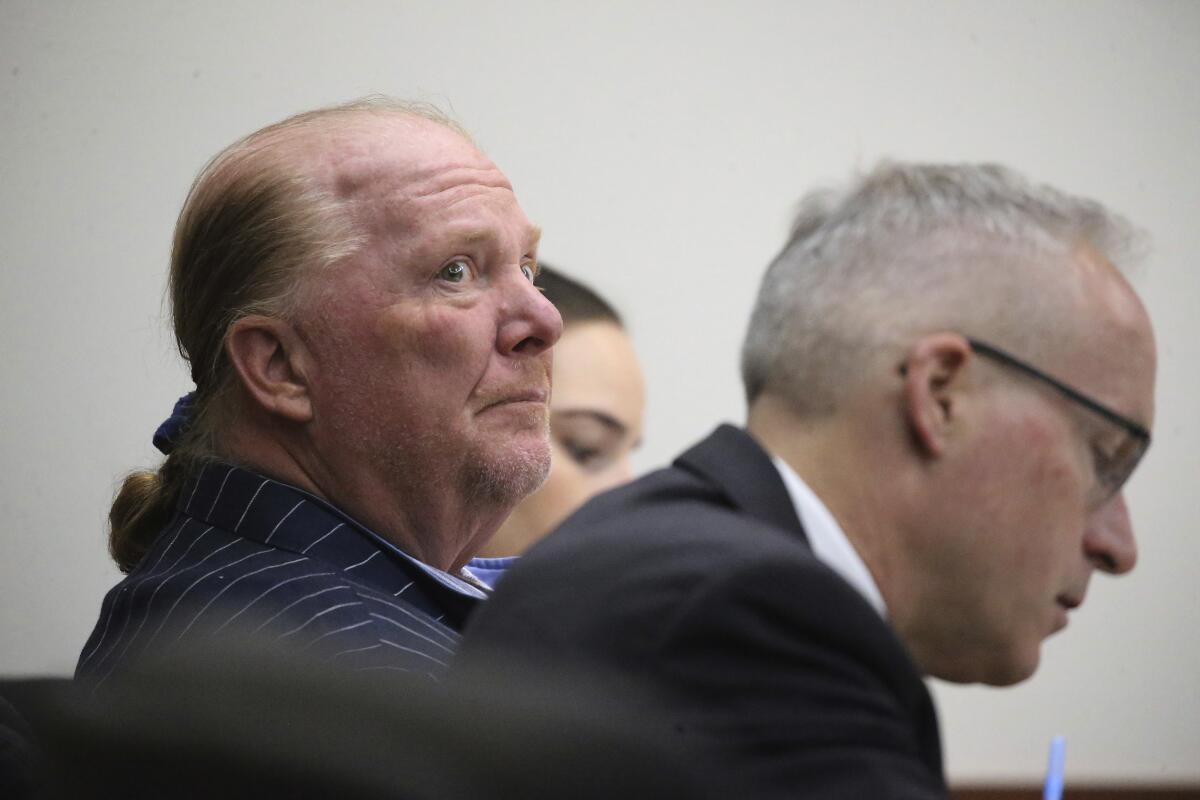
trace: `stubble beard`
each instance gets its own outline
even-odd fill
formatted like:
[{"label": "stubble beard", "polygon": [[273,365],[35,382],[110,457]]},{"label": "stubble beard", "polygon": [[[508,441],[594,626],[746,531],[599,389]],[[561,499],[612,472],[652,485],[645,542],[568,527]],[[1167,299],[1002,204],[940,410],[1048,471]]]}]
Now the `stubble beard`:
[{"label": "stubble beard", "polygon": [[468,502],[512,508],[542,485],[549,473],[551,462],[548,415],[544,415],[534,430],[518,430],[508,443],[508,447],[497,446],[496,442],[478,443],[470,448],[461,466],[459,481]]},{"label": "stubble beard", "polygon": [[[370,464],[379,472],[386,475],[399,503],[425,503],[436,495],[457,494],[468,517],[474,514],[490,515],[501,509],[506,514],[523,499],[542,485],[550,470],[549,421],[548,411],[508,432],[492,431],[473,440],[463,441],[462,434],[442,429],[425,429],[414,423],[397,427],[383,424],[375,414],[360,408],[343,408],[333,417],[342,441],[351,445],[361,461]],[[445,457],[458,451],[458,457]]]}]

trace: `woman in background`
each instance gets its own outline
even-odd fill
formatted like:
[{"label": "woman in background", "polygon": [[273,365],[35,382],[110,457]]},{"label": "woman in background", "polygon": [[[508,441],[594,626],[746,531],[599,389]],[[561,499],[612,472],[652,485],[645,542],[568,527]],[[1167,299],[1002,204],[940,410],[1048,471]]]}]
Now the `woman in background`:
[{"label": "woman in background", "polygon": [[572,512],[593,495],[626,482],[632,477],[629,456],[641,440],[644,405],[643,377],[630,340],[616,311],[591,289],[544,265],[536,282],[563,317],[564,331],[554,349],[553,380],[550,407],[552,466],[543,487],[523,501],[468,566],[472,573],[491,586],[519,555],[558,526]]}]

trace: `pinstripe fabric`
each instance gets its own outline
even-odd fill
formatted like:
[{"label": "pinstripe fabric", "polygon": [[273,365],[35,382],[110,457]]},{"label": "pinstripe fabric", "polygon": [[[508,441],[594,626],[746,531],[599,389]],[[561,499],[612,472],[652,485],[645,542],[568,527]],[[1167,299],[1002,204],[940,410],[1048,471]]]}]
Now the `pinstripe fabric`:
[{"label": "pinstripe fabric", "polygon": [[147,652],[203,644],[207,636],[248,635],[354,670],[415,672],[436,677],[448,662],[467,616],[485,593],[471,583],[418,562],[326,503],[295,488],[225,464],[209,464],[183,489],[176,514],[138,566],[105,596],[96,627],[82,651],[75,674],[98,685],[129,660]]}]

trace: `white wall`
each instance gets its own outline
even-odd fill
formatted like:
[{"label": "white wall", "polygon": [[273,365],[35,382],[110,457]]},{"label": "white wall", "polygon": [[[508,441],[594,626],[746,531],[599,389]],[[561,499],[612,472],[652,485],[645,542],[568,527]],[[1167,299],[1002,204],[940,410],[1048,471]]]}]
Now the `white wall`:
[{"label": "white wall", "polygon": [[1200,540],[1198,386],[1200,286],[1194,261],[1200,250],[1200,3],[1030,2],[714,2],[700,3],[434,2],[47,2],[0,0],[0,459],[0,673],[67,672],[95,619],[102,594],[119,577],[104,552],[104,515],[121,471],[155,461],[149,434],[188,385],[164,324],[161,301],[172,222],[191,178],[207,158],[230,140],[288,113],[377,91],[437,102],[453,110],[512,179],[527,210],[546,230],[543,255],[596,284],[627,312],[647,368],[651,397],[643,468],[660,463],[719,420],[742,418],[735,355],[754,288],[801,192],[887,155],[907,158],[997,160],[1120,209],[1151,230],[1157,248],[1139,283],[1157,326],[1161,355],[1156,443],[1129,492],[1144,549],[1138,572],[1120,581],[1100,579],[1069,631],[1047,644],[1042,672],[1017,690],[938,688],[951,778],[1036,778],[1051,733],[1068,735],[1068,779],[1200,779]]}]

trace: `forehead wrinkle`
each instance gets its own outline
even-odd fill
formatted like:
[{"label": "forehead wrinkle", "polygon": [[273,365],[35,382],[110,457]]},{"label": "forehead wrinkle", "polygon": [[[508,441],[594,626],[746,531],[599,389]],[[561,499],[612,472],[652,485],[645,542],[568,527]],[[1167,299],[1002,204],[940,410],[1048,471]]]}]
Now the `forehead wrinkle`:
[{"label": "forehead wrinkle", "polygon": [[[506,193],[515,205],[515,196],[504,175],[494,168],[490,170],[456,170],[452,173],[443,172],[430,176],[423,182],[415,186],[410,182],[378,182],[376,191],[362,192],[350,202],[360,206],[372,204],[373,216],[400,223],[413,216],[409,208],[429,204],[440,204],[439,213],[446,213],[462,202],[493,193]],[[473,172],[478,179],[469,178]]]},{"label": "forehead wrinkle", "polygon": [[[448,223],[455,205],[476,198],[500,197],[501,202],[518,207],[510,182],[495,164],[471,142],[455,132],[424,123],[401,119],[398,126],[381,127],[376,119],[363,126],[352,124],[326,133],[334,139],[325,138],[322,147],[312,153],[321,183],[341,202],[364,233],[379,238],[382,248],[396,257],[426,243],[410,240],[410,234],[436,216],[444,215]],[[541,231],[522,215],[522,245],[532,254]],[[472,238],[469,244],[486,238],[495,239],[498,233],[485,227],[459,235]],[[425,214],[422,206],[432,206]]]},{"label": "forehead wrinkle", "polygon": [[506,190],[512,193],[512,186],[504,174],[492,163],[480,155],[480,161],[476,164],[459,163],[434,165],[426,165],[422,168],[411,171],[408,182],[412,189],[410,193],[413,198],[433,197],[448,191],[461,187],[477,187]]},{"label": "forehead wrinkle", "polygon": [[367,202],[394,205],[408,200],[434,196],[457,187],[473,185],[513,191],[509,181],[490,159],[459,133],[433,123],[399,117],[389,120],[351,120],[325,131],[323,142],[309,142],[318,178],[336,198],[346,203],[360,206]]},{"label": "forehead wrinkle", "polygon": [[506,178],[493,166],[488,167],[425,165],[416,168],[402,160],[380,160],[370,153],[362,153],[352,157],[343,156],[330,166],[332,190],[339,199],[357,203],[375,201],[391,205],[431,198],[456,190],[474,188],[513,190]]}]

